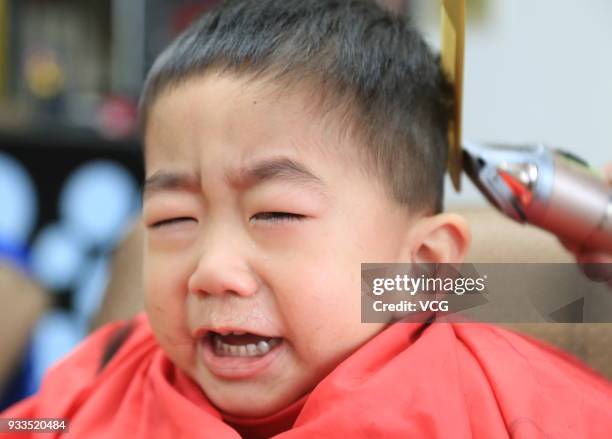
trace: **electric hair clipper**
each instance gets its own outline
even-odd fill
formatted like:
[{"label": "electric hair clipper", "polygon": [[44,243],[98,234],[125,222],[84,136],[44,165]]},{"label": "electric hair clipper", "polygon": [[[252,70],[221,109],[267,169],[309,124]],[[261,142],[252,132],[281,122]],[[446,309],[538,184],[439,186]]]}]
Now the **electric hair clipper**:
[{"label": "electric hair clipper", "polygon": [[612,253],[612,188],[590,168],[586,162],[570,153],[540,145],[534,146],[515,146],[482,144],[466,142],[463,146],[463,169],[472,181],[493,205],[503,213],[521,223],[529,223],[550,231],[563,240],[575,244],[578,248]]}]

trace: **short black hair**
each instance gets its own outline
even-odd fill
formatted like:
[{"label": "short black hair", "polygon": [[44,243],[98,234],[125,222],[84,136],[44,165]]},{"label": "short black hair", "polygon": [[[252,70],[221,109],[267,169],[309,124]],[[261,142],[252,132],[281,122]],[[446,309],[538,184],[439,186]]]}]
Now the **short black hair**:
[{"label": "short black hair", "polygon": [[183,82],[213,70],[292,83],[306,81],[316,84],[329,109],[342,109],[351,125],[350,131],[373,167],[386,184],[395,201],[412,209],[440,211],[442,207],[443,185],[448,149],[448,126],[452,110],[452,89],[443,76],[438,57],[433,54],[407,17],[396,14],[369,0],[227,0],[218,7],[206,13],[175,40],[156,60],[145,82],[140,104],[141,128],[145,133],[149,110],[160,94]]}]

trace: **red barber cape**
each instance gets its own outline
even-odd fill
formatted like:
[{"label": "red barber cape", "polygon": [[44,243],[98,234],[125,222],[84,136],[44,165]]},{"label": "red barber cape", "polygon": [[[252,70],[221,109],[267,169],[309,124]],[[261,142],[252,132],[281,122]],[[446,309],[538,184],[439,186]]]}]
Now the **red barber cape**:
[{"label": "red barber cape", "polygon": [[[105,438],[154,439],[268,437],[275,435],[279,438],[526,438],[612,438],[612,384],[569,357],[541,344],[500,328],[474,323],[394,324],[363,346],[334,370],[307,395],[281,412],[264,419],[237,419],[224,416],[209,403],[199,387],[172,364],[155,341],[145,315],[139,315],[129,337],[101,372],[99,366],[103,349],[121,323],[110,324],[92,335],[69,356],[49,372],[39,393],[2,413],[0,417],[39,418],[67,418],[70,432],[61,437],[94,439]],[[0,437],[60,437],[60,433],[35,435],[20,433]]]}]

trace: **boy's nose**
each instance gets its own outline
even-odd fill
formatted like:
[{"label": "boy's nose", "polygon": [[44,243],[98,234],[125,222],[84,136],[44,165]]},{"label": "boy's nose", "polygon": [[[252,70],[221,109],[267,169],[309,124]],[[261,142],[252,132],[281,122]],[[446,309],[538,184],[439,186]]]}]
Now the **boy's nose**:
[{"label": "boy's nose", "polygon": [[217,245],[208,245],[203,250],[196,267],[190,276],[188,283],[189,293],[199,295],[210,295],[233,294],[246,297],[254,295],[260,286],[255,275],[249,267],[245,257],[237,249],[229,247],[227,242],[218,242]]}]

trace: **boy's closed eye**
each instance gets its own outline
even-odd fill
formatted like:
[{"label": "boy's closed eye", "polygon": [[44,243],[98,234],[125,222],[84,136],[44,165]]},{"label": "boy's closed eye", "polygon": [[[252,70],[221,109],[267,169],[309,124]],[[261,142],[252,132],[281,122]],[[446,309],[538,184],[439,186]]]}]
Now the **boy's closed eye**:
[{"label": "boy's closed eye", "polygon": [[[277,211],[270,212],[261,212],[254,215],[250,218],[250,222],[256,221],[261,222],[261,221],[273,223],[289,221],[296,221],[305,219],[306,215]],[[153,229],[158,229],[181,225],[181,224],[191,222],[197,223],[197,219],[190,217],[177,217],[158,221],[148,226]]]},{"label": "boy's closed eye", "polygon": [[285,212],[277,211],[272,211],[270,212],[261,212],[256,214],[251,217],[250,221],[264,221],[274,223],[278,222],[293,221],[297,221],[305,219],[306,215]]},{"label": "boy's closed eye", "polygon": [[197,219],[190,217],[179,217],[175,218],[172,218],[159,221],[152,223],[149,227],[153,229],[158,229],[170,227],[179,225],[185,223],[192,222],[197,223]]}]

